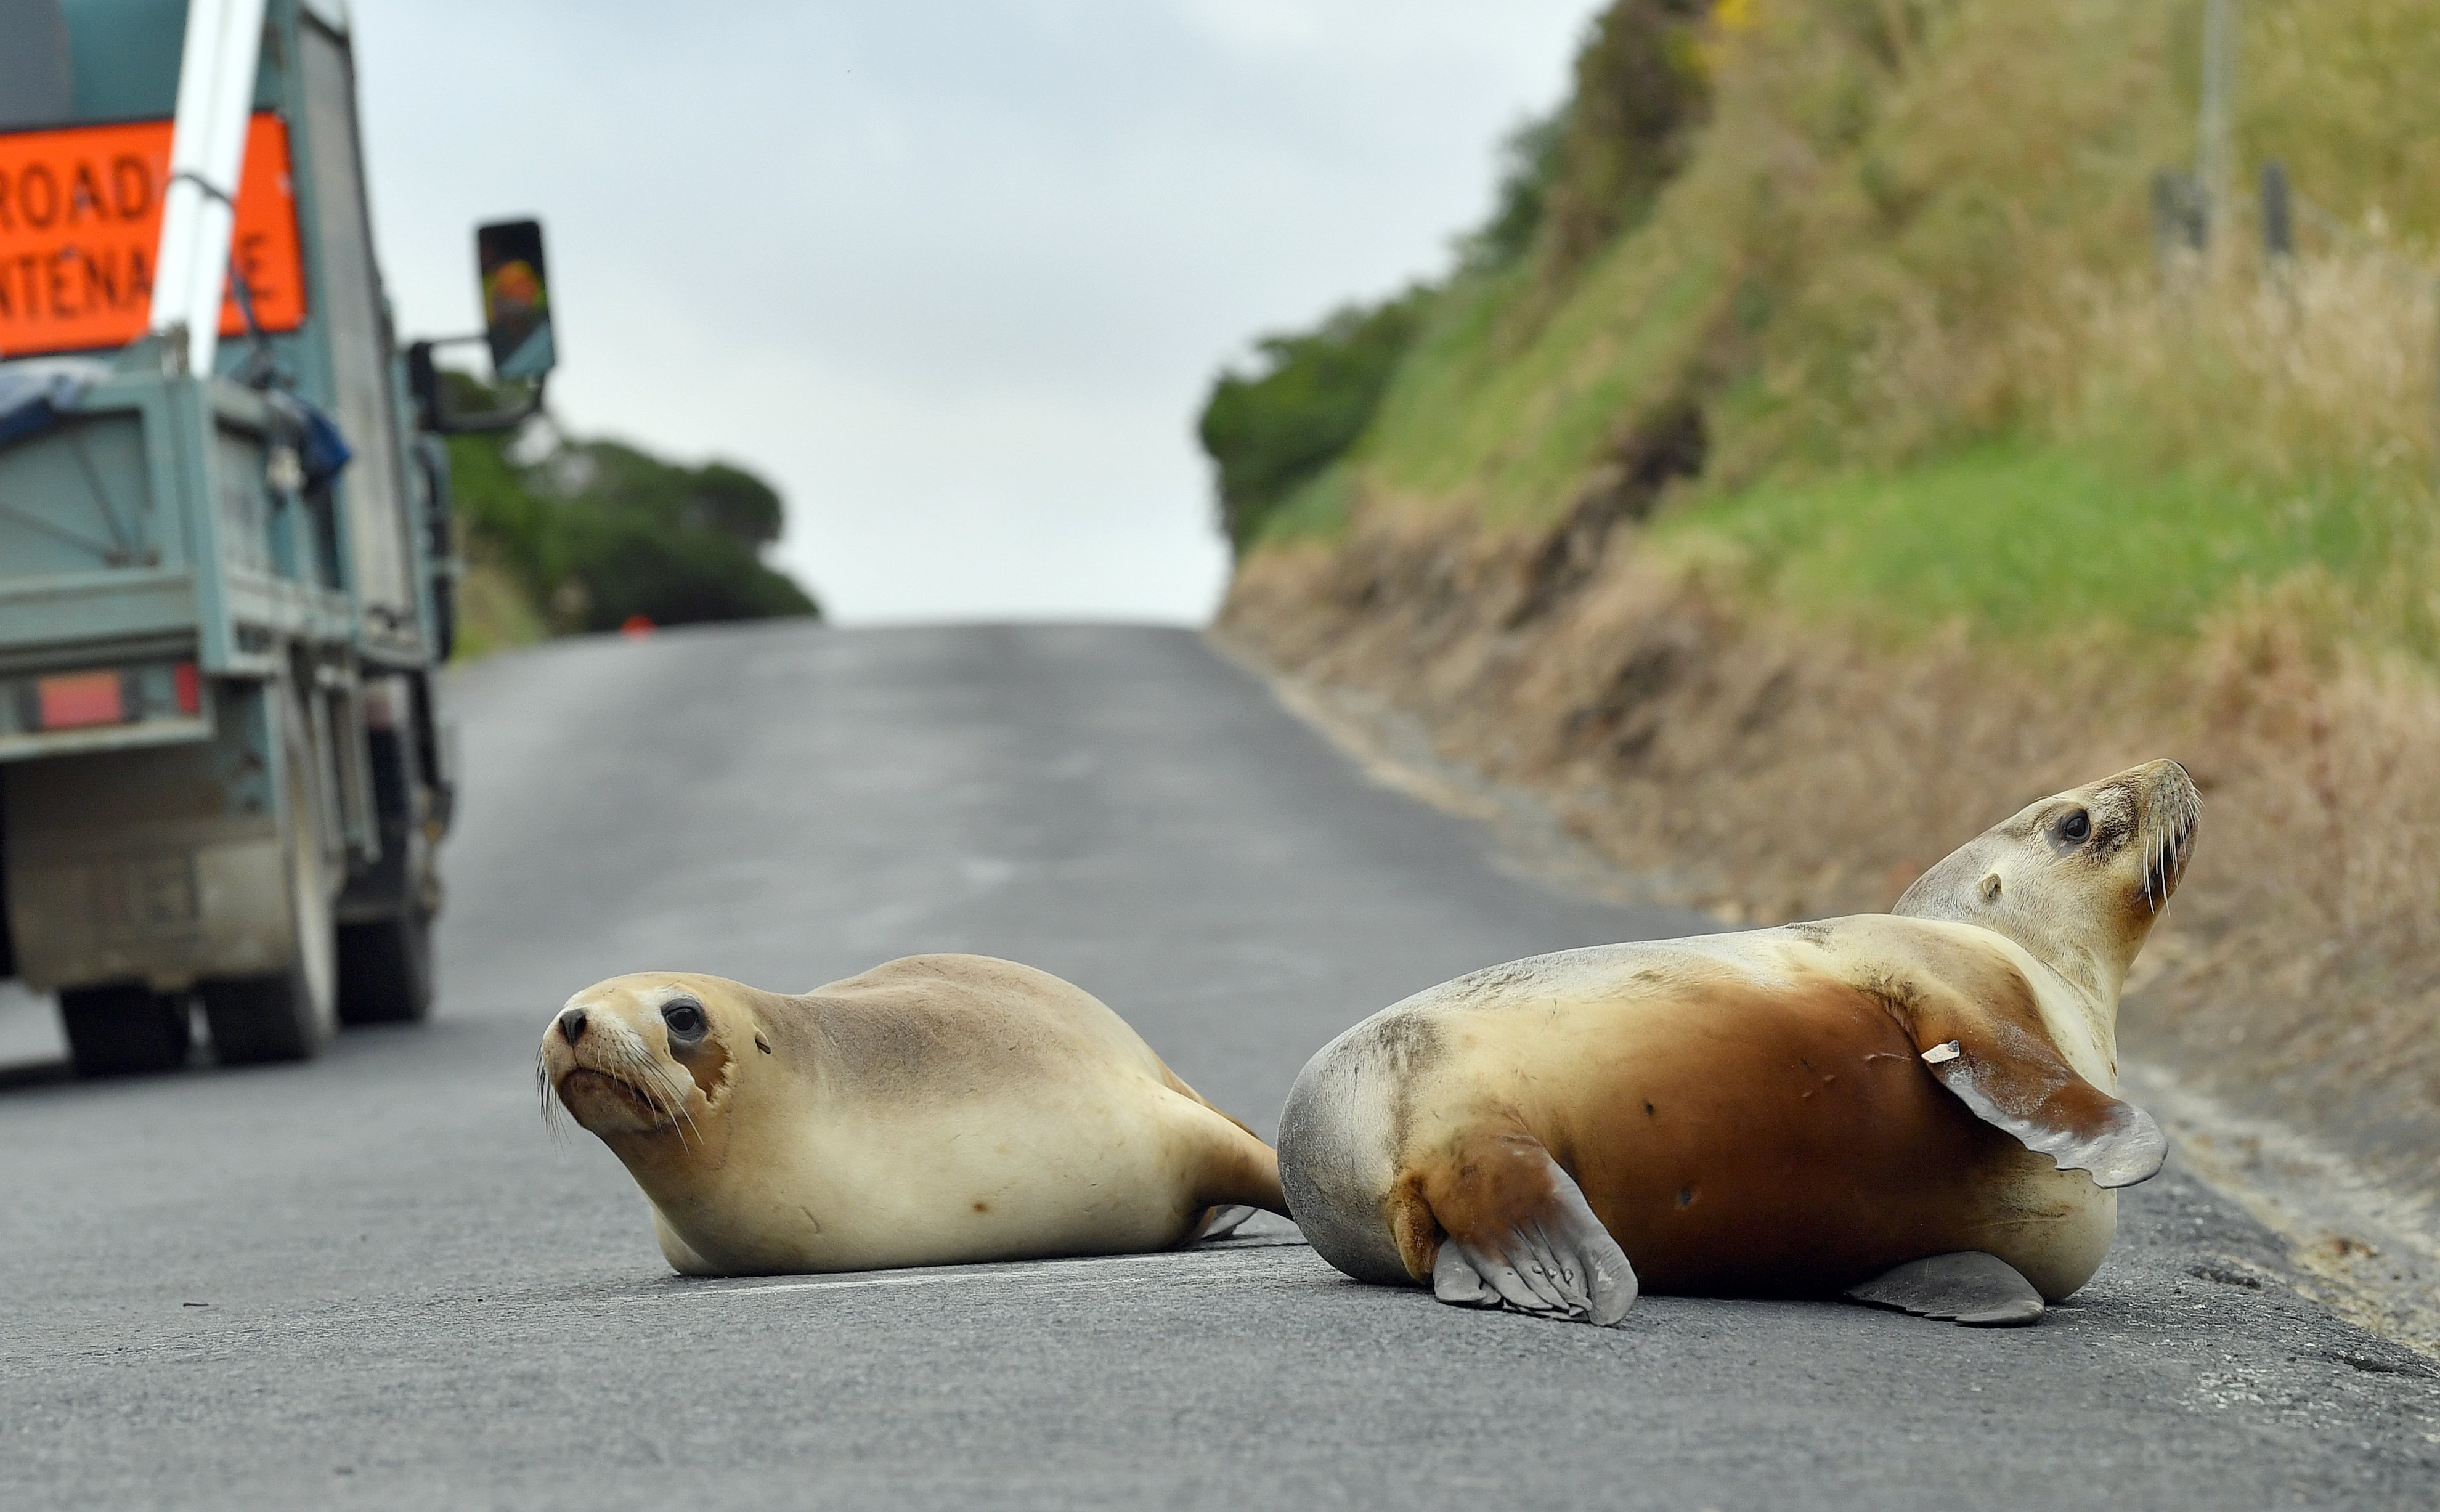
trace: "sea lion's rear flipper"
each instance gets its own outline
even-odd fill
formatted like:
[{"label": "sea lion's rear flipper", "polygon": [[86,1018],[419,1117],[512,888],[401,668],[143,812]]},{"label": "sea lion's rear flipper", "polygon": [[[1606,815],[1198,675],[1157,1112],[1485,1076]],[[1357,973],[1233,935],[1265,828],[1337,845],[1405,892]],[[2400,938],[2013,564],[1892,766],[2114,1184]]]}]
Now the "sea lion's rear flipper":
[{"label": "sea lion's rear flipper", "polygon": [[1183,1244],[1222,1237],[1243,1223],[1256,1208],[1289,1216],[1276,1152],[1239,1119],[1208,1101],[1156,1057],[1165,1086],[1191,1106],[1187,1117],[1204,1149],[1204,1170],[1197,1185],[1197,1196],[1211,1206]]},{"label": "sea lion's rear flipper", "polygon": [[1228,1237],[1261,1210],[1255,1206],[1245,1204],[1212,1206],[1206,1210],[1197,1227],[1186,1242],[1187,1246],[1218,1240]]},{"label": "sea lion's rear flipper", "polygon": [[1971,1326],[2020,1326],[2039,1321],[2045,1303],[2034,1286],[2006,1262],[1982,1251],[1956,1251],[1910,1262],[1845,1291],[1845,1297],[1860,1303]]},{"label": "sea lion's rear flipper", "polygon": [[1591,1211],[1577,1184],[1529,1134],[1481,1135],[1461,1142],[1436,1168],[1421,1174],[1420,1194],[1444,1234],[1429,1273],[1436,1297],[1452,1305],[1509,1308],[1531,1314],[1614,1325],[1623,1319],[1640,1291],[1636,1275],[1623,1250]]},{"label": "sea lion's rear flipper", "polygon": [[2077,1073],[2051,1037],[2030,983],[2011,963],[1961,961],[1941,963],[1938,972],[1914,972],[1879,994],[1907,1029],[1926,1068],[1978,1118],[2016,1138],[2029,1149],[2053,1157],[2060,1170],[2085,1170],[2103,1189],[2132,1185],[2156,1175],[2165,1158],[2166,1139],[2149,1114],[2099,1089]]}]

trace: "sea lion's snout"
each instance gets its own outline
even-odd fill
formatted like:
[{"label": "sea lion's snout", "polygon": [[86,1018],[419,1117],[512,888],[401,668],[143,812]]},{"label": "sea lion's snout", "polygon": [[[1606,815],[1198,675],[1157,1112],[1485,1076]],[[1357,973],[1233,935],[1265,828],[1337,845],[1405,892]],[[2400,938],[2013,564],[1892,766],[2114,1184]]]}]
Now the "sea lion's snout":
[{"label": "sea lion's snout", "polygon": [[640,1134],[675,1128],[696,1113],[696,1079],[668,1056],[665,1019],[643,996],[619,981],[581,992],[553,1016],[542,1037],[540,1067],[545,1089],[583,1127],[600,1136]]},{"label": "sea lion's snout", "polygon": [[2122,775],[2140,792],[2144,866],[2142,884],[2144,902],[2156,914],[2176,890],[2192,856],[2198,830],[2200,804],[2199,791],[2186,768],[2175,760],[2160,760]]},{"label": "sea lion's snout", "polygon": [[2036,833],[2063,868],[2057,874],[2062,881],[2081,871],[2105,883],[2135,934],[2128,943],[2137,945],[2180,883],[2198,832],[2200,800],[2197,784],[2180,763],[2161,758],[2034,805],[2021,819],[2032,816]]}]

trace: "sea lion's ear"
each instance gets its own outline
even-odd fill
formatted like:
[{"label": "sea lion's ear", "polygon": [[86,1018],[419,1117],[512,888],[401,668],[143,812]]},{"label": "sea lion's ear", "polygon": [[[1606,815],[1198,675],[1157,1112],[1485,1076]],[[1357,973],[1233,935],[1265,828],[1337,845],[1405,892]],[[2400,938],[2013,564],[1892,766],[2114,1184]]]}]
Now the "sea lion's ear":
[{"label": "sea lion's ear", "polygon": [[2156,1122],[2141,1108],[2108,1095],[2081,1077],[2061,1054],[2044,1026],[2030,985],[2012,964],[1998,961],[1995,971],[1950,975],[1939,981],[1911,975],[1894,1004],[1927,1069],[1977,1117],[2055,1161],[2060,1169],[2085,1170],[2103,1189],[2132,1185],[2155,1176],[2164,1161],[2166,1142]]}]

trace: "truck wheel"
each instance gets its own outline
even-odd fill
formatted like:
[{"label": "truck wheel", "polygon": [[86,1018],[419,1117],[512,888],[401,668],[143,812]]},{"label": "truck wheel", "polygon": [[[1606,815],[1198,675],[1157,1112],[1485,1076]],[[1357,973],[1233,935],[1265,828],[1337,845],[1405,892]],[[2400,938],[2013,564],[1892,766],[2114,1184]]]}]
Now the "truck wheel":
[{"label": "truck wheel", "polygon": [[338,934],[338,1017],[349,1026],[422,1021],[428,1015],[432,995],[430,920],[411,899],[394,916],[343,926]]},{"label": "truck wheel", "polygon": [[62,990],[58,1009],[78,1074],[87,1077],[157,1072],[185,1065],[190,1046],[190,1017],[185,998],[159,995],[137,983]]},{"label": "truck wheel", "polygon": [[332,894],[328,883],[304,763],[309,759],[296,722],[292,720],[287,753],[287,799],[282,826],[287,845],[287,876],[296,945],[296,955],[285,970],[264,976],[204,981],[197,988],[219,1062],[224,1066],[311,1058],[333,1028],[336,969]]}]

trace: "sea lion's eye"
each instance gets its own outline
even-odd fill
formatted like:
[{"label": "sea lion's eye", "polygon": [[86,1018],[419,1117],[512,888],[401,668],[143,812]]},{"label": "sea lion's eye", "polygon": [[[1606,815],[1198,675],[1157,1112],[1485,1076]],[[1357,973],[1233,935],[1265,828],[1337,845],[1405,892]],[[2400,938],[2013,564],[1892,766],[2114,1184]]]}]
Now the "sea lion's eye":
[{"label": "sea lion's eye", "polygon": [[2058,824],[2058,835],[2071,844],[2081,844],[2089,838],[2091,833],[2091,821],[2087,810],[2077,809],[2068,814]]},{"label": "sea lion's eye", "polygon": [[709,1026],[701,1005],[690,999],[679,999],[662,1005],[661,1014],[673,1043],[691,1044],[702,1038]]}]

